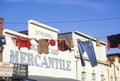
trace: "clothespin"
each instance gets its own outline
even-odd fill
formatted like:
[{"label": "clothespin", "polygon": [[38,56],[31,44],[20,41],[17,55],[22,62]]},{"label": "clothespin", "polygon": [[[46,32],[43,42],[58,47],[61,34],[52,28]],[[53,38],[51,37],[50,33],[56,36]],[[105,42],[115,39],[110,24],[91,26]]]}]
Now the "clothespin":
[{"label": "clothespin", "polygon": [[99,47],[101,46],[100,42],[100,38],[96,38],[96,46],[100,46]]}]

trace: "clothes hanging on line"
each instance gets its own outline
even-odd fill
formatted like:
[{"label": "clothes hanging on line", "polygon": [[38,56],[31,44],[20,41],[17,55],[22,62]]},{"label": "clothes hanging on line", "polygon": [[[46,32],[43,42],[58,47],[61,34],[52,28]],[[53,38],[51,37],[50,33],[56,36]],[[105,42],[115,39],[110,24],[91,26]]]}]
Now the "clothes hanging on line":
[{"label": "clothes hanging on line", "polygon": [[56,44],[56,40],[52,39],[51,40],[50,38],[49,43],[51,46],[55,46]]},{"label": "clothes hanging on line", "polygon": [[65,51],[70,50],[71,52],[71,49],[69,43],[64,39],[59,39],[57,40],[58,44],[58,50],[63,51]]},{"label": "clothes hanging on line", "polygon": [[110,50],[110,48],[118,48],[116,47],[120,48],[120,34],[115,34],[117,35],[113,35],[107,36],[107,42],[108,50]]},{"label": "clothes hanging on line", "polygon": [[97,64],[96,56],[95,53],[94,48],[92,42],[92,40],[84,41],[79,40],[81,39],[77,39],[78,48],[81,60],[82,67],[83,66],[85,66],[85,64],[83,56],[84,52],[86,52],[90,61],[92,67],[96,66]]},{"label": "clothes hanging on line", "polygon": [[70,42],[70,47],[73,48],[74,46],[74,42],[73,38]]},{"label": "clothes hanging on line", "polygon": [[100,42],[100,38],[96,38],[96,46],[100,47],[101,46]]},{"label": "clothes hanging on line", "polygon": [[43,53],[48,54],[49,52],[49,47],[48,49],[49,43],[51,46],[55,46],[57,42],[58,46],[58,50],[63,51],[71,50],[69,43],[64,39],[60,39],[56,40],[52,39],[39,39],[38,44],[37,48],[38,46],[38,53],[41,54]]},{"label": "clothes hanging on line", "polygon": [[3,36],[0,36],[0,45],[5,45],[6,43],[6,41],[5,36],[1,35]]},{"label": "clothes hanging on line", "polygon": [[39,39],[37,49],[38,47],[38,53],[41,54],[43,53],[48,54],[49,53],[48,44],[49,46],[48,39]]},{"label": "clothes hanging on line", "polygon": [[[74,47],[74,44],[72,39],[70,45],[66,39],[40,39],[38,40],[34,38],[31,38],[33,39],[37,42],[35,43],[38,43],[37,48],[39,54],[46,53],[44,54],[48,54],[49,50],[48,46],[51,45],[52,46],[56,46],[54,45],[58,44],[58,50],[63,51],[68,51],[66,50],[72,51],[71,48]],[[21,49],[19,48],[26,47],[29,49],[30,49],[32,45],[31,43],[31,39],[28,38],[16,37],[12,37],[13,42],[17,45],[15,46],[18,46],[19,51]]]},{"label": "clothes hanging on line", "polygon": [[16,40],[16,46],[18,46],[18,50],[19,49],[23,47],[28,47],[26,48],[30,49],[32,44],[31,43],[29,38],[22,38],[18,37],[14,39]]}]

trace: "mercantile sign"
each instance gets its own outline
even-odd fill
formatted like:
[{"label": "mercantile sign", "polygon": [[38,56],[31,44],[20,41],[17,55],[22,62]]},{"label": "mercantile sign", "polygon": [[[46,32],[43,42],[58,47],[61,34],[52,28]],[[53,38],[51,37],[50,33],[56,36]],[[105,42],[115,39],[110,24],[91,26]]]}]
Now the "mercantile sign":
[{"label": "mercantile sign", "polygon": [[58,58],[48,56],[36,54],[30,53],[25,52],[25,51],[11,50],[10,51],[10,61],[11,63],[24,64],[28,64],[28,66],[32,66],[41,67],[49,68],[62,70],[71,71],[71,61],[69,60]]}]

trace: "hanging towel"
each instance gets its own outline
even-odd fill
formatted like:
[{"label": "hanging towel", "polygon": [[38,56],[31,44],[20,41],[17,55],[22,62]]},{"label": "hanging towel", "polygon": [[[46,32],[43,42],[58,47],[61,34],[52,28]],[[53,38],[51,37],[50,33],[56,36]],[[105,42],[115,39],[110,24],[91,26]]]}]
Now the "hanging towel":
[{"label": "hanging towel", "polygon": [[73,48],[74,46],[74,41],[72,39],[70,42],[70,47]]},{"label": "hanging towel", "polygon": [[43,53],[48,54],[49,53],[48,44],[49,46],[48,39],[40,39],[38,42],[38,47],[37,45],[38,49],[38,53],[41,54]]},{"label": "hanging towel", "polygon": [[32,44],[31,43],[29,38],[21,38],[17,37],[19,38],[15,38],[16,42],[16,47],[17,45],[19,49],[23,47],[28,47],[26,48],[30,49]]},{"label": "hanging towel", "polygon": [[96,38],[96,46],[100,46],[98,47],[102,46],[100,44],[100,38]]},{"label": "hanging towel", "polygon": [[110,48],[116,48],[120,46],[120,34],[116,34],[116,35],[107,36],[107,42],[108,50],[110,50]]},{"label": "hanging towel", "polygon": [[78,47],[81,60],[82,67],[83,66],[85,66],[85,63],[83,58],[83,54],[86,50],[86,52],[90,61],[92,67],[96,66],[97,64],[96,56],[95,53],[94,48],[92,42],[92,40],[84,41],[79,40],[81,39],[77,39]]},{"label": "hanging towel", "polygon": [[58,42],[58,50],[63,51],[71,50],[69,43],[64,39],[59,39],[57,40]]},{"label": "hanging towel", "polygon": [[5,45],[6,43],[6,41],[5,36],[0,36],[0,45]]}]

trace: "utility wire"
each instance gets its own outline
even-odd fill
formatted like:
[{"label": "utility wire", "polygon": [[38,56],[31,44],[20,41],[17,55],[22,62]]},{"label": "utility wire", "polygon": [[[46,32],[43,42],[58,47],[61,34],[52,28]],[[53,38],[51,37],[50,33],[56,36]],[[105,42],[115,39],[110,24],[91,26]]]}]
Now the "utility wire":
[{"label": "utility wire", "polygon": [[71,23],[82,22],[86,22],[95,21],[99,21],[112,20],[116,20],[120,19],[120,17],[115,17],[117,18],[110,18],[98,19],[94,19],[82,20],[77,20],[65,21],[61,21],[49,22],[43,22],[46,23]]},{"label": "utility wire", "polygon": [[[120,18],[120,17],[111,17],[113,18],[108,18],[94,19],[82,20],[78,20],[64,21],[60,21],[46,22],[42,22],[45,23],[71,23],[84,22],[90,22],[97,21],[101,21],[114,20],[119,20]],[[5,22],[5,24],[27,24],[27,22]],[[94,37],[97,38],[104,38],[110,35],[105,35],[107,36]]]},{"label": "utility wire", "polygon": [[6,24],[29,24],[26,22],[3,22]]},{"label": "utility wire", "polygon": [[[119,20],[120,18],[120,17],[114,17],[112,18],[107,18],[95,19],[82,20],[76,20],[64,21],[58,21],[46,22],[42,22],[45,23],[71,23],[84,22],[90,22],[97,21],[101,21],[114,20]],[[5,24],[28,24],[25,22],[5,22]]]}]

